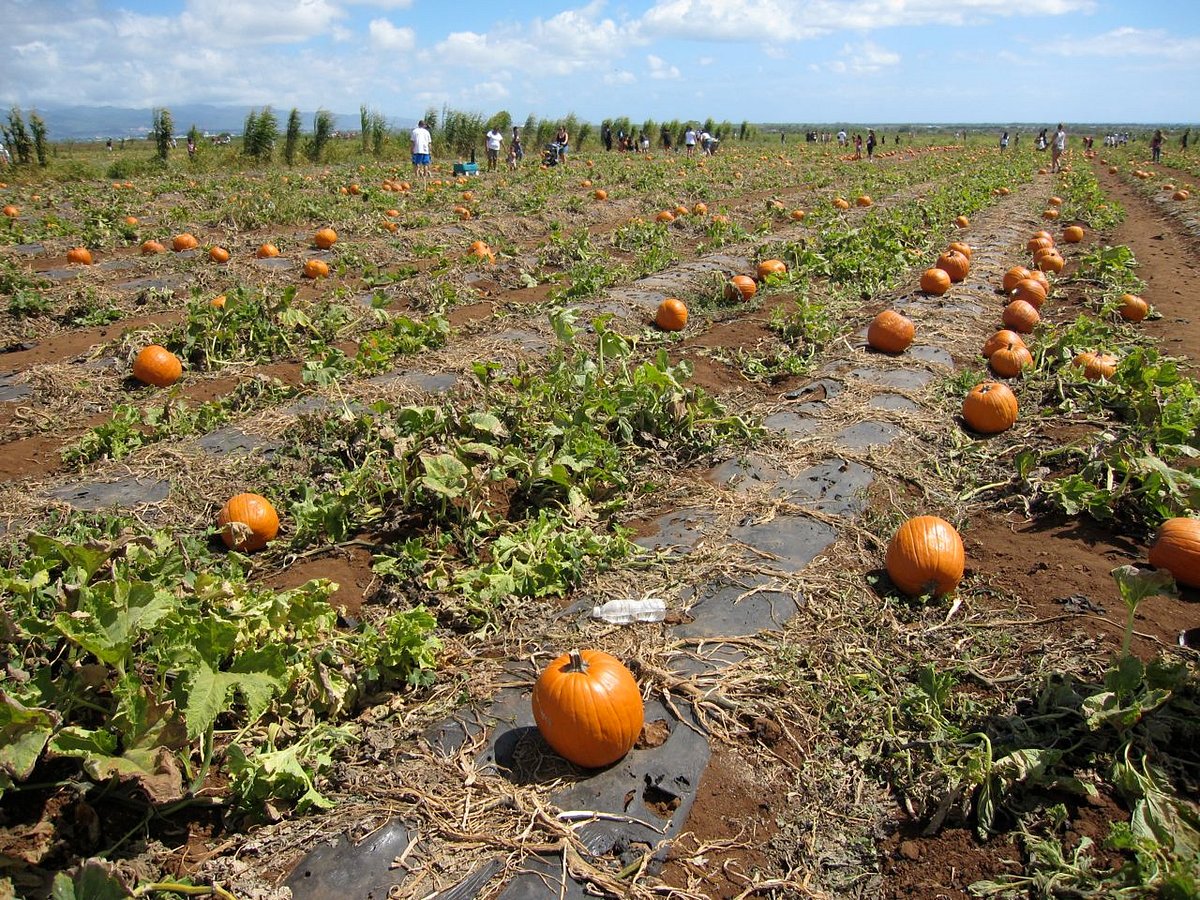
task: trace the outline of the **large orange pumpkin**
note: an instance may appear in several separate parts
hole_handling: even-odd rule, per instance
[[[163,387],[173,384],[181,377],[182,371],[181,361],[175,354],[160,345],[152,344],[142,349],[135,358],[132,367],[132,373],[134,377],[146,384]]]
[[[926,270],[921,276],[920,285],[921,290],[929,294],[940,296],[950,289],[952,283],[950,276],[944,269],[933,267]]]
[[[1141,322],[1149,313],[1149,305],[1144,299],[1136,295],[1125,294],[1120,297],[1119,313],[1126,321]]]
[[[338,240],[338,236],[335,230],[329,226],[316,231],[313,241],[318,248],[325,250],[330,248]]]
[[[1170,518],[1162,523],[1149,549],[1148,560],[1155,568],[1168,570],[1178,582],[1193,587],[1200,587],[1200,519],[1185,517]]]
[[[532,691],[532,711],[539,731],[548,744],[564,758],[582,767],[595,768],[606,766],[622,758],[633,746],[642,730],[644,711],[640,690],[631,672],[615,657],[598,650],[573,650],[554,660],[539,676]]]
[[[1117,357],[1108,353],[1093,351],[1083,351],[1075,356],[1071,365],[1082,369],[1086,379],[1093,381],[1103,379],[1113,379],[1118,363]]]
[[[685,328],[688,318],[688,310],[684,302],[676,298],[666,298],[658,305],[655,321],[658,327],[666,331],[680,331]]]
[[[1025,346],[1023,338],[1016,332],[1005,328],[994,333],[983,345],[982,354],[985,358],[990,358],[992,354],[998,350],[1012,345]]]
[[[995,434],[1006,430],[1014,424],[1018,415],[1018,405],[1016,397],[1004,383],[987,381],[974,386],[965,397],[962,409],[962,415],[969,427],[982,434]]]
[[[90,251],[85,247],[77,247],[69,250],[66,256],[68,262],[77,264],[90,265],[93,263],[93,257]]]
[[[767,259],[758,263],[756,272],[758,280],[763,280],[769,275],[774,275],[781,276],[787,273],[787,267],[785,263],[778,259]]]
[[[964,241],[956,241],[949,242],[948,249],[955,250],[963,254],[970,261],[973,254],[972,248],[967,244]]]
[[[225,248],[218,246],[212,246],[209,251],[209,256],[212,261],[219,263],[227,263],[230,258],[230,252]]]
[[[968,258],[957,250],[948,250],[939,255],[935,266],[946,271],[952,282],[957,283],[962,281],[966,278],[970,267]]]
[[[8,204],[3,207],[3,215],[10,218],[17,218],[20,214],[20,210],[16,205]]]
[[[1046,290],[1042,283],[1032,278],[1027,278],[1018,282],[1010,293],[1011,300],[1023,300],[1039,310],[1045,302],[1047,297]]]
[[[146,255],[153,255],[163,253],[167,250],[162,243],[156,240],[151,239],[142,243],[140,249],[141,254]]]
[[[989,356],[989,363],[992,369],[998,376],[1007,378],[1020,377],[1023,373],[1024,369],[1033,366],[1034,362],[1031,352],[1023,343],[1014,342],[1005,347],[998,349]]]
[[[1078,225],[1072,225],[1065,228],[1062,236],[1065,243],[1081,243],[1085,236],[1085,231],[1083,227]]]
[[[264,243],[256,250],[256,258],[262,259],[279,257],[280,253],[278,247],[272,243]]]
[[[964,215],[958,215],[954,221],[955,226],[961,229],[968,228],[970,223],[968,217]]]
[[[330,267],[326,261],[318,259],[307,259],[304,264],[302,273],[305,278],[314,279],[322,278],[328,276],[330,272]]]
[[[914,597],[929,594],[941,596],[952,592],[961,580],[965,570],[965,553],[961,538],[956,529],[948,521],[936,516],[918,516],[905,521],[892,537],[887,547],[885,566],[891,580],[903,593]]]
[[[748,300],[752,298],[757,292],[757,285],[753,278],[743,275],[735,275],[726,283],[725,292],[726,298]]]
[[[194,249],[198,246],[199,242],[192,234],[186,232],[176,235],[172,240],[172,249],[176,252],[181,252]]]
[[[915,327],[912,321],[894,310],[889,309],[881,312],[873,319],[868,328],[867,335],[868,345],[876,350],[887,353],[903,353],[911,344],[915,335]]]
[[[1018,282],[1031,277],[1031,270],[1023,266],[1016,266],[1009,269],[1003,277],[1002,282],[1003,289],[1006,294],[1010,293],[1015,287]]]
[[[267,499],[255,493],[241,493],[229,499],[220,511],[217,521],[223,541],[228,548],[241,551],[253,551],[263,549],[269,541],[274,539],[278,533],[280,523],[275,509]]]
[[[855,201],[857,206],[862,207],[868,207],[873,205],[873,199],[868,195],[863,194],[858,196]]]
[[[1002,321],[1006,327],[1023,334],[1031,333],[1040,321],[1040,315],[1037,309],[1029,303],[1023,300],[1014,300],[1006,306],[1002,316]]]

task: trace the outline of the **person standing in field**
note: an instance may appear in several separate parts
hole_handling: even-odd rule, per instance
[[[420,120],[411,133],[412,155],[412,162],[415,176],[426,177],[430,174],[431,154],[431,135],[424,120]]]
[[[558,145],[558,162],[566,162],[569,146],[569,135],[564,125],[560,125],[556,135],[555,141]]]
[[[1161,161],[1161,156],[1163,141],[1163,134],[1161,129],[1157,129],[1152,138],[1150,145],[1152,153],[1152,162],[1157,163]]]
[[[1009,140],[1009,135],[1006,130],[1002,135],[1000,141],[1000,149],[1002,152],[1006,150],[1008,146]]]
[[[877,142],[875,133],[873,129],[869,129],[866,143],[868,160],[873,160],[873,154]]]
[[[689,124],[684,136],[685,151],[685,155],[689,157],[693,156],[695,149],[697,136],[693,127]]]
[[[1060,163],[1062,154],[1065,153],[1067,137],[1063,124],[1059,122],[1052,141],[1052,164],[1051,171],[1055,173],[1060,172]]]
[[[513,125],[512,141],[510,147],[510,162],[515,161],[515,165],[511,166],[513,168],[520,165],[524,157],[523,144],[520,137],[519,128]],[[611,131],[610,134],[610,141],[611,139]]]
[[[493,126],[486,134],[486,150],[488,171],[494,171],[497,167],[498,159],[504,137],[497,127]]]

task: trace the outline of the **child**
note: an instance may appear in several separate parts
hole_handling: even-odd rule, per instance
[[[516,144],[511,144],[507,156],[507,162],[509,170],[516,170],[518,166],[518,156],[517,154],[518,148]]]

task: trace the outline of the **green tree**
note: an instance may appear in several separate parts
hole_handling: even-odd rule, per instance
[[[370,147],[371,125],[371,115],[366,104],[360,105],[360,128],[361,150],[363,154],[367,153]]]
[[[29,117],[29,125],[32,132],[34,146],[39,166],[45,167],[48,163],[47,152],[47,129],[44,121],[36,112],[32,112]]]
[[[485,125],[486,130],[496,129],[503,133],[510,132],[512,125],[512,118],[510,113],[506,110],[501,110],[488,119]]]
[[[157,156],[163,163],[167,161],[172,140],[174,124],[170,111],[165,108],[157,108],[152,111],[152,126],[151,135],[155,143]]]
[[[260,162],[269,162],[272,158],[274,146],[278,136],[278,121],[271,107],[267,106],[260,112],[251,111],[247,117],[243,140],[243,152]]]
[[[369,121],[372,153],[377,157],[382,156],[384,148],[389,132],[385,116],[378,112],[372,112]]]
[[[432,135],[437,129],[440,121],[438,111],[434,106],[427,108],[423,117],[426,127]]]
[[[16,154],[16,162],[21,165],[28,165],[32,163],[33,155],[33,144],[22,115],[21,110],[14,105],[10,110],[8,116],[8,126],[3,131],[5,142],[11,146]]]
[[[320,108],[314,115],[314,121],[313,134],[306,144],[306,154],[311,162],[320,162],[325,148],[332,136],[334,121],[332,113]]]
[[[297,108],[293,108],[289,115],[286,131],[284,154],[285,162],[290,166],[294,166],[301,132],[301,117]]]

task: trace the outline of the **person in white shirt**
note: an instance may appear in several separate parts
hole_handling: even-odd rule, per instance
[[[1060,169],[1060,164],[1061,156],[1065,151],[1067,139],[1063,124],[1059,123],[1052,142],[1052,164],[1051,171],[1057,173]]]
[[[684,135],[685,151],[686,156],[693,156],[696,144],[697,135],[695,130],[689,125]]]
[[[497,127],[493,127],[486,133],[486,143],[487,163],[488,171],[492,171],[496,170],[499,155],[504,137]]]
[[[411,132],[412,150],[412,160],[414,175],[427,177],[430,173],[431,155],[431,135],[423,119]]]

